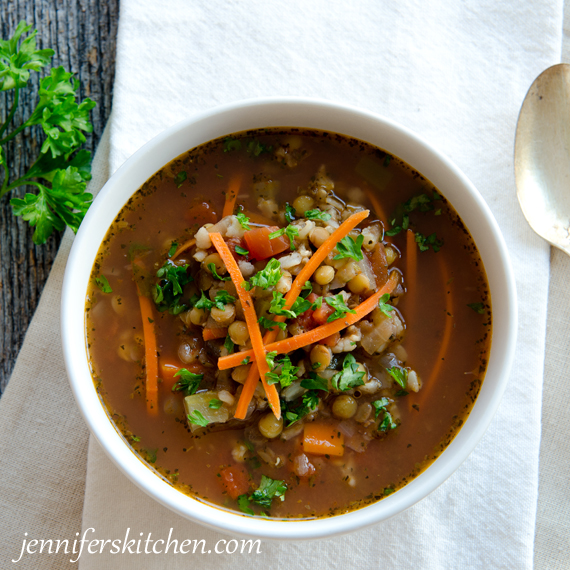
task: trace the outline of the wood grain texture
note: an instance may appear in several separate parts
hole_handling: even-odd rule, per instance
[[[92,113],[93,133],[87,136],[86,148],[94,153],[111,110],[115,62],[115,47],[119,10],[119,0],[1,0],[0,5],[0,36],[5,39],[11,36],[19,21],[24,20],[38,30],[38,47],[55,49],[52,66],[63,65],[68,71],[72,71],[81,80],[80,97],[91,97],[97,104]],[[32,241],[32,231],[25,222],[13,216],[9,202],[10,196],[4,196],[0,202],[0,395],[4,390],[58,249],[62,235],[53,235],[44,246],[35,246]],[[20,177],[35,160],[44,136],[40,127],[25,130],[7,145],[6,151],[11,171]],[[32,73],[32,88],[21,91],[21,102],[14,119],[16,126],[33,111],[36,102],[40,74]],[[4,119],[10,109],[12,98],[11,93],[0,93],[0,119]],[[33,189],[20,188],[13,192],[11,196],[21,195]]]

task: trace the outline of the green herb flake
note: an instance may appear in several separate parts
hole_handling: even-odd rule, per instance
[[[308,378],[304,378],[301,382],[301,387],[305,388],[309,390],[319,390],[328,392],[328,381],[325,379],[319,376],[314,372],[310,372]]]
[[[235,252],[240,255],[245,256],[249,255],[249,251],[246,249],[238,245],[239,246],[235,246]]]
[[[345,303],[343,295],[340,293],[336,295],[324,298],[325,302],[334,309],[334,313],[328,317],[327,322],[331,322],[338,319],[345,317],[347,313],[356,314],[356,311],[349,308]]]
[[[306,219],[312,220],[316,220],[327,221],[331,219],[331,215],[318,209],[314,209],[310,210],[307,210],[304,215]]]
[[[223,402],[221,400],[214,398],[210,400],[208,406],[211,409],[218,410],[223,404]]]
[[[394,307],[387,303],[390,299],[390,294],[386,293],[386,294],[382,295],[379,300],[378,305],[379,310],[386,316],[390,318],[392,317],[392,312],[394,311]]]
[[[178,188],[182,187],[183,182],[187,180],[187,173],[184,171],[180,171],[176,176],[174,180],[177,187]]]
[[[407,386],[408,370],[404,368],[392,367],[386,370],[391,377],[405,390]]]
[[[265,290],[276,285],[282,277],[281,265],[277,259],[272,258],[263,270],[259,271],[251,277],[248,283],[246,283],[246,289],[249,290],[254,287],[258,287]]]
[[[187,415],[188,421],[193,424],[198,425],[202,427],[206,427],[209,423],[199,410],[192,410],[194,411]]]
[[[193,395],[197,390],[204,376],[203,374],[196,374],[191,372],[184,368],[183,368],[174,373],[174,378],[178,377],[181,379],[172,386],[172,391],[182,391],[185,396]]]
[[[242,360],[241,365],[245,365],[249,364],[250,360],[250,357],[248,356]]]
[[[100,290],[104,293],[110,293],[113,291],[107,279],[104,275],[100,275],[100,276],[95,278],[95,281]]]
[[[229,137],[228,137],[224,139],[223,146],[223,152],[228,152],[240,150],[242,146],[241,141],[237,139]]]
[[[261,506],[269,508],[273,499],[278,498],[283,501],[285,493],[287,490],[286,484],[281,480],[274,480],[264,475],[262,475],[261,481],[258,489],[253,492],[250,497],[251,501]]]
[[[220,310],[224,310],[226,305],[233,304],[237,301],[236,297],[231,296],[226,290],[220,289],[216,294],[214,300],[214,305]]]
[[[363,260],[362,246],[364,239],[364,235],[359,235],[355,241],[350,235],[345,237],[335,246],[339,253],[332,259],[336,260],[346,258],[351,258],[357,261]]]
[[[294,207],[293,207],[288,203],[286,203],[284,216],[287,223],[290,223],[294,221],[296,216],[296,211]]]
[[[248,494],[244,494],[239,496],[237,500],[240,510],[246,514],[253,516],[255,514],[253,510],[249,507],[250,501]]]
[[[276,327],[279,327],[279,329],[284,330],[286,329],[286,324],[283,322],[278,322],[271,319],[269,319],[263,316],[261,316],[258,320],[259,324],[267,330],[270,330]]]
[[[224,342],[224,346],[227,351],[228,354],[232,354],[234,352],[235,346],[235,345],[228,333]]]
[[[299,231],[298,227],[292,225],[288,225],[287,227],[279,229],[274,232],[270,233],[268,237],[270,240],[285,235],[289,238],[290,242],[290,249],[295,250],[294,242],[294,238],[299,235]]]
[[[222,281],[227,281],[231,279],[231,276],[223,277],[218,274],[217,269],[215,263],[210,263],[206,265],[210,271],[210,272],[215,279]]]
[[[250,219],[244,214],[241,212],[236,215],[236,217],[243,229],[247,231],[251,230],[249,223]]]
[[[485,312],[484,303],[481,302],[477,303],[467,304],[467,306],[477,313],[480,314],[484,314]]]
[[[359,368],[359,365],[352,354],[347,354],[344,359],[342,371],[337,373],[332,377],[331,381],[335,389],[339,391],[345,391],[357,386],[363,385],[365,372]]]
[[[172,261],[168,260],[157,272],[158,281],[152,289],[152,293],[153,299],[159,311],[167,311],[175,316],[188,308],[187,304],[182,302],[183,287],[194,280],[188,272],[189,265],[179,266],[175,265]]]
[[[178,248],[178,244],[179,245],[177,241],[173,241],[167,255],[168,255],[168,258],[171,258],[176,252]]]

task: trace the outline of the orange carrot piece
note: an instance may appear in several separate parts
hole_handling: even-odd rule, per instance
[[[374,192],[368,188],[364,188],[364,191],[368,199],[372,206],[377,217],[382,223],[385,228],[387,228],[388,219],[381,205],[379,200]]]
[[[229,248],[220,234],[216,232],[210,234],[210,238],[214,246],[220,255],[231,277],[242,305],[246,322],[253,348],[253,353],[255,356],[264,388],[271,408],[277,419],[281,417],[280,403],[278,394],[275,386],[266,383],[265,376],[270,370],[266,361],[266,352],[264,347],[260,329],[252,298],[249,292],[243,287],[244,279],[242,274]],[[245,358],[245,354],[240,361]]]
[[[226,198],[222,213],[222,218],[233,214],[240,187],[241,186],[242,174],[240,173],[231,180],[226,194]]]
[[[348,313],[342,318],[320,326],[299,335],[265,345],[265,350],[269,352],[275,351],[279,354],[285,354],[312,344],[346,328],[362,319],[378,306],[378,302],[381,296],[394,290],[398,282],[399,276],[399,272],[393,271],[387,283],[366,300],[356,307],[356,314]],[[218,369],[223,370],[240,365],[244,358],[248,357],[253,358],[254,354],[252,350],[235,353],[218,359]]]
[[[342,456],[344,453],[344,437],[343,433],[339,431],[337,427],[333,425],[315,422],[312,422],[304,425],[303,444],[303,448],[306,453],[322,455]]]
[[[218,328],[204,328],[202,332],[203,340],[206,341],[216,339],[225,338],[228,333],[228,327],[220,327]]]
[[[369,211],[365,210],[356,213],[347,218],[315,252],[295,279],[290,290],[285,297],[285,308],[289,309],[298,297],[306,281],[310,279],[313,274],[322,262],[333,249],[339,241],[343,238],[355,227],[369,215]],[[244,419],[250,402],[254,394],[259,376],[259,370],[254,362],[250,369],[239,400],[234,416],[239,419]],[[264,346],[274,341],[278,333],[278,328],[272,330],[267,332],[263,340]],[[274,320],[278,322],[285,322],[285,317],[281,316],[277,316]]]
[[[415,403],[422,405],[425,401],[429,393],[432,389],[439,375],[445,360],[445,356],[448,350],[452,334],[454,321],[453,314],[453,301],[451,291],[448,285],[449,277],[449,273],[443,257],[439,256],[440,270],[446,291],[445,304],[445,326],[443,336],[435,362],[427,382],[422,383],[422,388],[418,394],[418,398]],[[414,401],[410,400],[410,404]]]
[[[194,237],[181,245],[172,256],[170,259],[173,261],[182,253],[186,250],[190,248],[195,245],[196,241]]]
[[[238,465],[234,465],[223,468],[220,472],[220,480],[223,488],[232,499],[236,499],[240,496],[248,492],[250,487],[250,480],[244,468]]]
[[[139,290],[139,301],[142,319],[145,350],[146,384],[145,382],[146,393],[147,409],[150,414],[155,415],[158,413],[158,357],[156,337],[154,325],[152,302],[150,298],[141,295]]]
[[[406,233],[406,273],[405,277],[406,291],[406,313],[408,318],[413,315],[414,309],[416,277],[417,263],[417,245],[415,239],[415,234],[412,230],[408,229]]]

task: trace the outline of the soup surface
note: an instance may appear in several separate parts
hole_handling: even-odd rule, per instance
[[[198,499],[252,516],[303,519],[334,515],[365,506],[396,491],[420,473],[444,450],[468,416],[483,381],[491,340],[491,305],[485,272],[474,242],[455,211],[430,183],[401,160],[365,143],[335,134],[287,128],[244,132],[202,145],[181,156],[159,171],[129,200],[109,230],[94,266],[86,304],[86,334],[94,381],[111,418],[136,453],[172,485]]]

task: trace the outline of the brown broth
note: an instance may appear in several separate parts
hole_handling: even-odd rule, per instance
[[[128,202],[110,229],[97,257],[87,298],[86,331],[91,364],[98,391],[115,425],[133,448],[170,483],[186,493],[219,506],[237,509],[236,503],[225,494],[219,482],[219,469],[232,463],[231,446],[244,437],[242,428],[192,437],[185,422],[181,395],[159,385],[160,414],[148,416],[145,401],[141,317],[128,254],[133,245],[148,249],[147,262],[157,270],[163,263],[168,240],[183,241],[192,237],[205,220],[194,220],[188,213],[192,205],[206,202],[214,213],[213,219],[220,218],[228,182],[235,172],[243,173],[244,189],[264,171],[280,184],[277,203],[292,202],[299,188],[305,188],[322,163],[335,183],[335,193],[342,198],[351,187],[373,190],[387,214],[415,195],[436,189],[408,165],[378,149],[354,139],[319,132],[289,129],[252,132],[240,135],[275,147],[281,139],[295,135],[309,152],[296,169],[288,169],[265,153],[255,156],[247,153],[245,142],[240,150],[223,152],[224,139],[205,144],[176,159],[152,177]],[[254,467],[255,462],[245,463],[257,485],[262,472],[273,479],[284,479],[288,486],[285,502],[273,501],[269,516],[279,518],[310,518],[342,513],[375,501],[404,485],[428,467],[451,441],[471,410],[484,376],[491,340],[490,298],[484,268],[472,238],[451,206],[442,198],[435,211],[410,213],[415,231],[443,239],[441,251],[417,252],[416,282],[406,282],[406,232],[386,239],[403,254],[393,265],[403,272],[406,290],[397,307],[406,322],[406,333],[402,343],[408,354],[408,363],[425,382],[419,393],[411,392],[397,401],[401,424],[384,438],[373,440],[362,454],[347,448],[342,458],[314,457],[318,472],[312,478],[298,480],[287,468]],[[178,316],[155,312],[160,359],[176,360],[179,342],[189,336]],[[454,328],[437,377],[430,379],[449,318]],[[298,449],[298,443],[272,440],[273,450],[287,458]],[[244,190],[237,203],[248,211],[257,209],[253,192]],[[94,285],[94,277],[105,274],[114,293],[104,294]],[[355,465],[356,487],[347,485],[342,465]],[[483,302],[484,314],[480,314],[467,305]],[[165,401],[177,412],[173,415],[164,412]],[[369,166],[366,180],[360,176],[363,164]],[[449,297],[452,310],[446,313]]]

